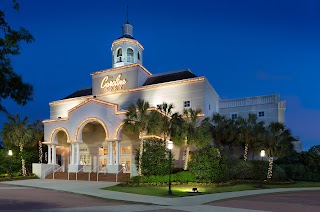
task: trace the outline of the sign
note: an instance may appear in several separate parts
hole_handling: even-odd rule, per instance
[[[119,74],[115,80],[109,80],[109,76],[104,77],[101,83],[101,88],[104,89],[105,92],[112,91],[120,90],[124,88],[122,87],[127,83],[126,79],[121,79],[121,75],[123,74]],[[112,78],[111,76],[110,78]]]

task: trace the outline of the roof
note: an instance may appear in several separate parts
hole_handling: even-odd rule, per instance
[[[185,70],[181,70],[167,73],[155,75],[150,76],[143,85],[144,86],[155,84],[168,82],[180,80],[193,78],[198,77],[192,73],[189,69],[183,69]]]
[[[92,88],[83,88],[85,89],[81,89],[69,95],[62,99],[66,99],[80,97],[85,96],[92,95]]]
[[[126,38],[135,40],[133,36],[126,34],[123,35],[117,39]]]

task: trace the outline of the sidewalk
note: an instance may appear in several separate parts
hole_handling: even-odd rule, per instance
[[[101,198],[105,198],[109,199],[143,203],[159,205],[166,206],[190,206],[201,205],[210,202],[232,198],[236,198],[245,196],[284,192],[301,191],[320,190],[320,188],[289,188],[273,189],[253,190],[234,192],[229,192],[210,194],[195,196],[184,197],[176,198],[168,198],[134,194],[111,191],[105,190],[101,190],[100,188],[116,185],[118,183],[110,182],[100,182],[78,181],[59,180],[39,179],[34,179],[30,180],[8,181],[0,183],[19,186],[23,186],[41,188],[49,189],[87,195]]]

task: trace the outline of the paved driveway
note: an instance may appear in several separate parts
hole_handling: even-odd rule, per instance
[[[250,197],[245,197],[223,201],[210,203],[207,205],[226,207],[246,209],[251,209],[268,211],[279,212],[320,212],[320,191],[300,191],[302,192],[282,193],[265,195],[261,195]]]

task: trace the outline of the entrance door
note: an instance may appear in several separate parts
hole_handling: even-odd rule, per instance
[[[99,150],[99,172],[107,172],[108,160],[108,147],[100,147]]]
[[[130,173],[130,166],[131,162],[130,157],[122,157],[120,163],[121,161],[121,164],[125,166],[124,173]]]

